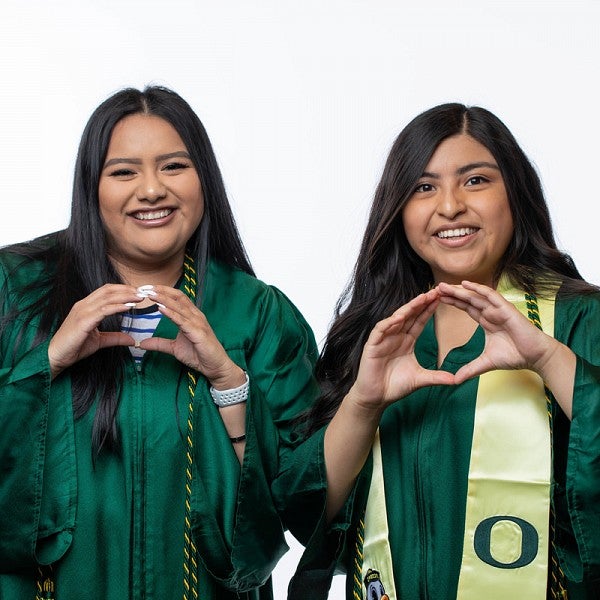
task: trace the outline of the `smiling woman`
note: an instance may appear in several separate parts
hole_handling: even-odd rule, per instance
[[[415,189],[414,193],[403,208],[402,215],[403,225],[410,247],[431,267],[434,283],[444,281],[458,284],[465,279],[475,280],[490,286],[494,283],[496,266],[507,249],[513,234],[513,222],[503,178],[493,157],[487,148],[468,135],[461,134],[446,139],[437,147]]]
[[[271,600],[270,571],[286,547],[269,488],[281,453],[293,445],[292,417],[310,404],[316,392],[312,371],[317,351],[312,333],[300,313],[280,291],[256,279],[238,234],[212,147],[202,124],[186,101],[170,90],[153,86],[142,91],[126,89],[109,98],[94,111],[83,133],[76,164],[71,219],[68,229],[0,251],[0,534],[0,597],[4,599],[97,597],[109,600],[181,598]]]
[[[153,270],[167,261],[172,261],[172,274],[166,273],[165,285],[173,285],[179,276],[186,244],[200,224],[204,209],[204,200],[198,174],[183,142],[175,129],[164,119],[150,115],[135,114],[122,119],[115,127],[108,147],[105,164],[100,177],[98,189],[100,214],[107,236],[107,249],[112,261],[129,272],[134,265],[148,263]],[[162,282],[154,276],[155,283]],[[146,282],[140,280],[139,286]]]
[[[323,395],[305,416],[306,440],[288,457],[274,488],[289,527],[308,545],[289,588],[291,600],[324,599],[336,567],[347,571],[346,597],[353,600],[398,599],[472,600],[597,598],[600,584],[600,300],[597,288],[583,281],[570,258],[558,251],[538,176],[507,127],[486,109],[447,103],[424,112],[407,125],[394,142],[377,190],[352,281],[341,299],[316,370]]]

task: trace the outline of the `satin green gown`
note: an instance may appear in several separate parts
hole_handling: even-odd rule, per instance
[[[468,471],[478,382],[476,378],[456,387],[440,386],[421,389],[386,409],[380,424],[386,504],[396,592],[401,600],[455,600],[462,556]],[[552,488],[557,520],[557,539],[560,562],[566,576],[571,599],[594,598],[595,591],[600,592],[600,297],[596,295],[566,299],[558,294],[555,315],[555,336],[577,354],[572,423],[554,406],[554,478]],[[352,574],[356,525],[363,512],[371,474],[371,463],[366,464],[348,501],[329,528],[323,523],[326,484],[323,453],[323,434],[323,429],[297,448],[275,484],[281,510],[293,533],[307,546],[292,584],[290,600],[325,599],[332,575],[336,570]],[[450,352],[441,368],[453,372],[480,354],[484,344],[484,332],[479,328],[465,345]],[[425,368],[437,369],[437,344],[432,317],[418,340],[415,354]],[[347,598],[352,598],[352,575],[347,578]]]
[[[70,382],[68,370],[51,382],[47,352],[48,341],[33,345],[37,322],[25,316],[11,324],[0,341],[0,599],[9,600],[34,599],[37,564],[53,564],[57,600],[100,598],[104,600],[171,599],[183,597],[183,571],[186,425],[189,399],[187,371],[173,356],[147,351],[140,372],[127,360],[117,417],[121,443],[120,453],[102,451],[97,457],[90,446],[94,410],[74,422]],[[281,292],[240,271],[211,262],[202,286],[202,310],[231,359],[250,374],[250,391],[247,407],[247,439],[244,465],[240,466],[203,376],[199,378],[195,393],[194,464],[191,504],[192,529],[199,556],[199,596],[201,600],[272,599],[270,572],[286,548],[281,524],[271,497],[270,483],[277,473],[279,461],[294,441],[290,419],[312,402],[317,394],[312,372],[317,352],[312,332],[299,312]],[[0,287],[5,311],[13,302],[26,303],[16,292],[22,284],[37,280],[42,266],[36,263],[15,267],[19,261],[5,252],[0,253]],[[154,335],[174,339],[178,328],[163,316]]]

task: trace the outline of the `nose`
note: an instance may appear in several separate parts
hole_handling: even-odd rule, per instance
[[[439,199],[437,210],[439,214],[449,219],[452,219],[464,212],[467,208],[460,190],[455,188],[447,188],[449,189],[442,190]]]
[[[140,179],[139,185],[136,191],[136,195],[139,201],[155,202],[165,197],[166,195],[166,187],[155,173],[148,173],[143,175]]]

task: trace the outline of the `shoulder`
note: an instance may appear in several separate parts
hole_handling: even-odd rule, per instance
[[[583,313],[589,313],[590,315],[600,312],[600,289],[590,288],[589,292],[585,293],[574,292],[570,292],[561,287],[556,296],[556,310],[562,314],[572,316]]]
[[[208,298],[212,293],[218,293],[221,297],[224,290],[231,291],[238,293],[263,294],[271,287],[262,281],[240,269],[215,260],[209,260],[206,272],[206,285],[204,286],[205,294]]]
[[[570,347],[577,353],[587,355],[587,351],[594,348],[600,348],[600,291],[590,291],[590,293],[578,294],[566,293],[561,289],[558,293],[556,300],[555,317],[555,337]]]
[[[2,285],[7,285],[12,289],[17,289],[29,286],[39,278],[47,278],[55,265],[59,250],[59,241],[60,231],[33,240],[4,247],[0,249],[0,276]]]
[[[221,320],[226,327],[235,327],[241,330],[261,328],[267,323],[282,329],[311,330],[301,313],[288,297],[280,290],[241,270],[215,261],[210,261],[207,269],[205,286],[202,285],[204,297],[202,303],[202,309],[213,328],[218,328]]]
[[[297,310],[289,298],[279,289],[237,268],[214,261],[210,261],[207,269],[206,282],[204,289],[204,303],[207,307],[213,304],[225,305],[231,308],[238,306],[242,308],[251,306],[253,310],[274,308],[282,305],[291,307]]]

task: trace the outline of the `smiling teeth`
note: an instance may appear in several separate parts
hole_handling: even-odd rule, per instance
[[[149,212],[139,212],[134,214],[134,218],[141,220],[151,220],[160,219],[165,217],[172,213],[172,209],[164,209],[164,210]]]
[[[459,229],[445,230],[437,233],[437,237],[442,238],[449,238],[460,237],[472,234],[478,231],[474,228],[461,228]]]

